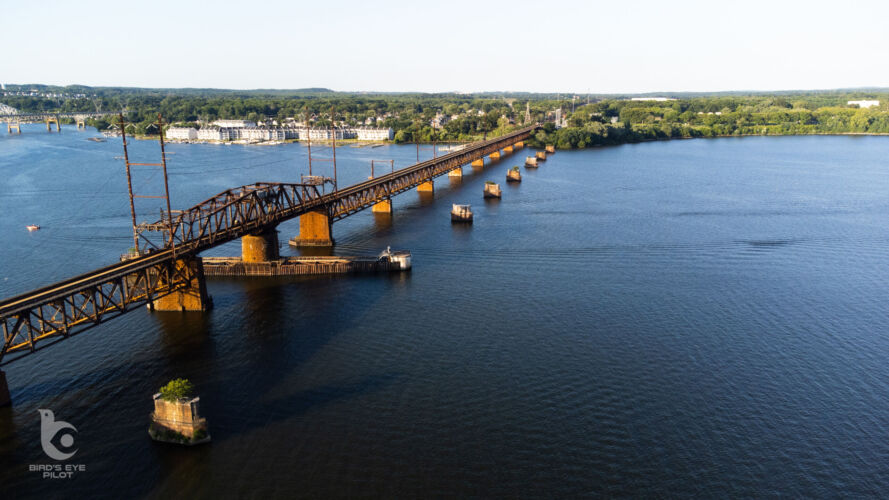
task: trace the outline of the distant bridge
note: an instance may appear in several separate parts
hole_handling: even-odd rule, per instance
[[[11,134],[14,130],[20,134],[21,132],[21,123],[38,122],[45,122],[47,127],[47,131],[51,131],[51,124],[55,123],[58,132],[61,132],[60,123],[62,118],[69,118],[74,120],[78,128],[85,128],[87,119],[118,115],[121,112],[57,112],[51,111],[23,113],[14,108],[7,105],[0,104],[0,122],[5,122],[7,125],[7,132]],[[126,114],[125,110],[122,114]]]
[[[391,211],[391,197],[416,187],[418,191],[432,192],[434,178],[445,174],[460,175],[465,164],[483,165],[485,156],[497,158],[524,146],[524,141],[540,126],[532,125],[500,137],[467,145],[464,149],[326,194],[320,191],[316,183],[258,183],[227,190],[187,210],[163,214],[160,221],[138,225],[140,231],[155,232],[162,236],[162,246],[112,265],[4,300],[0,301],[0,325],[3,337],[0,365],[6,364],[146,304],[153,310],[200,311],[212,307],[206,291],[200,252],[237,239],[242,239],[242,258],[246,263],[278,259],[277,225],[299,216],[300,234],[290,242],[295,246],[333,245],[331,223],[370,207],[377,211]],[[0,405],[6,381],[0,371]]]

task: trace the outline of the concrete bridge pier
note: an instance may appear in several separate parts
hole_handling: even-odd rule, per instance
[[[434,193],[434,180],[429,180],[418,185],[416,190],[420,193]]]
[[[501,155],[499,150],[490,154],[489,157],[490,158],[493,160],[495,160],[500,159]]]
[[[60,120],[59,117],[48,117],[44,119],[46,124],[47,130],[49,132],[51,132],[51,124],[54,123],[56,124],[57,132],[61,132],[60,124]]]
[[[503,148],[503,153],[505,154],[509,154],[513,152],[513,146],[507,146]]]
[[[483,158],[479,158],[479,159],[472,161],[471,164],[472,167],[484,167],[484,160]]]
[[[374,204],[371,209],[373,213],[377,213],[392,214],[392,202],[390,197],[386,199]]]
[[[462,178],[463,174],[462,166],[457,168],[452,170],[448,172],[448,177],[451,178]]]
[[[184,287],[162,297],[155,299],[149,303],[149,309],[157,311],[209,311],[212,307],[212,299],[207,293],[202,261],[199,257],[178,259],[172,264],[177,272],[184,276],[187,282]]]
[[[513,147],[516,149],[520,149],[524,147],[524,145],[523,141],[518,141],[520,142],[516,142]]]
[[[4,371],[0,370],[0,407],[8,406],[11,405],[11,399],[6,378],[6,375]]]
[[[12,134],[13,128],[19,134],[21,134],[21,123],[19,122],[7,122],[7,130],[9,134]]]
[[[326,247],[333,246],[335,242],[332,236],[332,221],[326,210],[318,210],[305,213],[299,217],[299,221],[300,231],[298,236],[290,240],[290,245],[297,247]]]
[[[242,261],[246,263],[267,262],[279,259],[279,243],[277,230],[273,228],[269,230],[252,235],[247,235],[241,238],[242,248]]]
[[[80,116],[75,118],[76,126],[77,130],[84,130],[86,129],[85,118]]]

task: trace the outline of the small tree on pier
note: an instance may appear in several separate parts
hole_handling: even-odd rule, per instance
[[[173,402],[190,397],[193,391],[193,386],[188,379],[173,379],[159,390],[162,398],[167,401]]]

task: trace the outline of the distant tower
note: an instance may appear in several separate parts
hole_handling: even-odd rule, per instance
[[[524,118],[524,122],[526,125],[530,123],[531,119],[530,110],[530,102],[529,100],[526,104],[526,109]]]

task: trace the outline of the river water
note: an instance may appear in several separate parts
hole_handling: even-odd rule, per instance
[[[336,254],[374,254],[389,246],[414,253],[411,273],[301,279],[213,279],[207,284],[216,306],[209,314],[151,313],[142,308],[5,367],[15,405],[0,410],[0,490],[2,498],[64,495],[129,497],[424,496],[568,497],[577,496],[877,496],[889,490],[889,198],[888,139],[881,137],[780,137],[659,142],[556,154],[516,185],[505,184],[505,171],[531,153],[526,150],[475,172],[467,166],[461,183],[438,178],[433,199],[410,191],[395,198],[392,218],[362,212],[335,224]],[[33,124],[19,136],[0,135],[0,295],[5,297],[113,262],[131,245],[128,202],[119,139],[97,144],[68,126],[58,135]],[[307,167],[302,145],[258,146],[171,145],[170,179],[173,207],[187,207],[229,187],[260,181],[294,181]],[[152,393],[175,376],[189,378],[196,386],[213,442],[191,449],[155,443],[147,436]],[[394,159],[397,169],[417,160],[414,146],[336,149],[341,186],[367,178],[371,159]],[[61,463],[44,456],[40,441],[40,408],[77,427],[75,457]],[[74,464],[85,467],[70,479],[45,479],[29,465]],[[476,216],[473,226],[451,226],[450,203],[471,203]],[[136,140],[130,152],[135,161],[157,161],[157,143]],[[137,192],[159,195],[159,178],[148,169],[138,173]],[[482,201],[484,180],[502,183],[503,200]],[[299,231],[296,220],[279,225],[282,243]],[[238,255],[236,242],[213,250],[211,255]],[[329,149],[312,148],[318,159],[331,156]],[[33,222],[43,229],[29,234],[23,226]],[[149,199],[139,210],[156,215]]]

